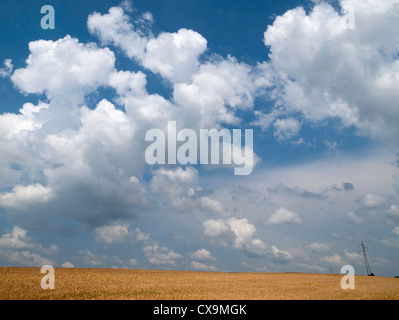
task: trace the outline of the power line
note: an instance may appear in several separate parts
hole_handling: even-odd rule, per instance
[[[363,241],[361,241],[361,245],[363,254],[366,267],[366,271],[368,276],[373,276],[375,275],[371,272],[371,268],[367,257],[366,250],[366,249],[364,245]]]

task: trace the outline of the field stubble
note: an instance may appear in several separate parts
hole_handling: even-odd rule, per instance
[[[45,275],[40,273],[40,268],[0,268],[0,300],[45,300],[49,299],[64,300],[111,300],[116,299],[155,300],[285,300],[330,300],[399,299],[399,279],[382,277],[355,276],[355,290],[342,290],[340,284],[343,275],[339,274],[274,273],[231,273],[209,272],[173,271],[141,270],[135,269],[79,269],[55,268],[55,290],[43,290],[40,284],[41,278]]]

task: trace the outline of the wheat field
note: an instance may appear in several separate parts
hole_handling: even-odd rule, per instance
[[[0,268],[0,300],[7,300],[123,300],[255,300],[363,300],[375,299],[379,300],[394,299],[399,300],[399,278],[355,276],[355,289],[342,290],[340,284],[343,275],[339,274],[276,273],[232,273],[210,272],[172,271],[140,270],[136,269],[79,269],[55,268],[55,289],[42,290],[40,283],[43,276],[40,272],[40,268],[7,268]]]

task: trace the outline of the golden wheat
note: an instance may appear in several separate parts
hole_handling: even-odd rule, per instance
[[[43,290],[40,285],[41,279],[44,275],[40,273],[40,268],[0,268],[0,300],[26,300],[47,299],[66,300],[70,299],[85,300],[93,299],[104,300],[122,299],[155,300],[268,300],[276,299],[301,300],[313,299],[334,300],[348,299],[352,300],[365,299],[399,299],[399,279],[382,277],[355,276],[355,290],[342,290],[340,284],[343,275],[325,274],[279,273],[233,273],[211,272],[167,271],[124,269],[77,269],[55,268],[55,290]]]

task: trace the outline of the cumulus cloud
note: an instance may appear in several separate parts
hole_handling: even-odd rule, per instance
[[[289,223],[300,224],[302,221],[298,214],[283,207],[280,207],[280,208],[274,211],[270,217],[266,222],[266,224],[278,224]]]
[[[78,39],[73,38],[69,36],[65,37],[56,41],[49,40],[47,41],[43,40],[33,41],[29,43],[30,55],[26,61],[27,67],[15,70],[11,77],[11,79],[15,86],[23,92],[28,93],[40,94],[45,93],[49,99],[54,99],[58,98],[68,102],[77,103],[81,103],[84,99],[84,95],[96,90],[99,86],[106,85],[108,81],[108,74],[114,70],[115,56],[113,52],[107,48],[98,48],[96,44],[92,43],[86,44],[79,43]]]
[[[367,193],[361,197],[360,202],[363,205],[367,208],[373,208],[381,206],[385,204],[387,200],[385,196],[383,195],[375,194],[371,193]]]
[[[252,237],[256,231],[256,230],[255,226],[249,223],[247,219],[242,219],[232,218],[228,220],[228,224],[235,236],[234,242],[233,245],[235,248],[242,248]]]
[[[320,266],[316,265],[311,265],[304,263],[297,263],[296,266],[303,268],[307,270],[311,270],[313,272],[318,272],[325,273],[326,271],[326,269]]]
[[[150,39],[147,43],[142,61],[143,65],[154,72],[158,72],[164,77],[175,83],[189,81],[192,74],[194,74],[198,70],[199,64],[198,58],[207,49],[207,40],[195,31],[183,28],[174,33],[163,32],[156,38]]]
[[[143,205],[145,201],[145,190],[138,179],[130,179],[144,167],[144,160],[132,163],[131,159],[137,147],[134,141],[134,126],[122,111],[116,109],[114,105],[103,99],[94,110],[83,107],[81,111],[81,127],[77,130],[47,135],[45,142],[45,150],[44,157],[50,163],[57,163],[56,167],[49,167],[44,170],[49,185],[53,187],[56,193],[61,194],[60,202],[69,201],[69,207],[74,207],[73,211],[67,213],[79,220],[85,221],[91,225],[106,223],[110,219],[133,216],[132,208],[136,205]],[[114,204],[119,204],[111,210]]]
[[[22,210],[26,209],[32,206],[32,205],[45,203],[53,199],[55,195],[52,189],[48,187],[45,187],[40,184],[36,184],[28,186],[15,186],[11,192],[0,194],[0,207]]]
[[[349,219],[349,220],[356,224],[363,224],[365,220],[363,220],[365,219],[359,216],[355,213],[351,211],[350,212],[349,211],[347,215]]]
[[[203,196],[205,197],[201,197],[201,205],[206,209],[218,215],[227,215],[221,203],[217,200],[211,198],[207,196]]]
[[[145,255],[150,263],[154,265],[170,265],[175,266],[175,260],[184,258],[181,254],[177,253],[170,249],[166,247],[161,247],[157,244],[155,243],[153,244],[144,246],[143,249]]]
[[[61,265],[63,269],[64,268],[72,268],[76,267],[71,263],[72,262],[66,261]]]
[[[218,270],[215,266],[209,265],[207,265],[203,263],[197,261],[193,261],[192,260],[191,265],[195,270],[206,271],[218,271]]]
[[[134,58],[146,68],[152,71],[160,74],[165,78],[175,82],[181,82],[188,81],[191,75],[195,73],[199,65],[198,57],[207,49],[207,40],[195,31],[183,28],[174,33],[162,32],[155,38],[150,31],[148,26],[153,20],[152,16],[148,13],[142,16],[142,18],[132,23],[121,7],[114,7],[109,10],[109,13],[102,15],[96,12],[88,17],[88,28],[91,33],[97,36],[105,44],[112,44],[122,49],[130,58]],[[147,22],[144,27],[143,29],[143,22]]]
[[[136,266],[138,263],[136,259],[131,259],[126,263],[130,266]]]
[[[0,248],[7,249],[34,249],[46,255],[50,255],[58,252],[59,251],[58,247],[54,244],[47,248],[44,247],[39,243],[30,237],[28,235],[28,231],[15,225],[11,232],[3,234],[0,239]]]
[[[77,252],[79,256],[78,258],[83,264],[89,267],[98,268],[106,266],[107,263],[109,259],[105,254],[99,256],[93,253],[89,250],[81,250]]]
[[[125,223],[119,223],[121,224],[116,224],[105,226],[95,228],[96,238],[95,238],[97,242],[102,242],[108,244],[115,243],[132,242],[134,235],[133,231],[129,231],[129,224]]]
[[[0,261],[4,264],[15,266],[23,266],[38,267],[47,264],[54,265],[54,261],[44,257],[41,255],[51,255],[57,253],[59,250],[57,246],[53,244],[48,248],[46,248],[32,238],[28,236],[28,231],[15,225],[11,232],[3,234],[0,238]]]
[[[188,83],[179,83],[174,86],[173,94],[173,98],[177,105],[181,106],[187,115],[191,116],[185,121],[191,128],[207,128],[224,123],[229,124],[240,124],[240,119],[236,117],[233,111],[242,109],[247,110],[253,108],[256,88],[253,77],[251,66],[239,62],[233,57],[230,56],[226,59],[218,59],[217,61],[204,63],[200,66],[198,72],[192,75],[192,81]]]
[[[341,22],[343,18],[339,10],[325,2],[317,2],[308,13],[301,7],[286,11],[283,15],[277,16],[273,24],[268,27],[264,35],[264,44],[270,48],[270,62],[261,66],[270,82],[275,86],[272,95],[278,102],[276,107],[280,110],[284,108],[286,113],[299,112],[309,120],[315,122],[328,118],[339,118],[344,126],[354,125],[362,132],[370,135],[388,138],[390,133],[394,133],[397,138],[397,121],[396,102],[399,96],[395,89],[398,85],[398,53],[395,13],[395,0],[391,0],[380,3],[373,1],[344,0],[340,2],[340,6],[353,6],[356,19],[355,30],[343,28]]]
[[[145,160],[130,161],[141,144],[134,139],[134,125],[122,111],[116,109],[114,105],[106,100],[101,100],[95,109],[90,109],[84,106],[77,109],[66,110],[65,117],[60,117],[66,122],[58,127],[58,111],[52,108],[58,104],[25,104],[18,115],[4,114],[0,116],[2,148],[4,152],[1,162],[4,166],[0,171],[2,187],[11,190],[0,194],[0,206],[5,207],[27,227],[35,218],[35,214],[25,215],[27,207],[46,215],[55,210],[58,215],[67,215],[78,220],[83,220],[92,225],[107,223],[107,219],[116,219],[135,215],[132,209],[135,205],[145,205],[145,191],[138,179],[131,179],[143,171]],[[54,122],[45,118],[53,113]],[[71,127],[64,131],[64,125]],[[18,171],[12,168],[17,165]],[[69,116],[75,119],[71,122]],[[26,183],[33,180],[32,184]],[[58,209],[54,210],[55,205]]]
[[[344,248],[344,253],[346,258],[351,261],[361,261],[363,258],[363,256],[358,253],[354,252],[352,253],[345,249]]]
[[[146,91],[145,87],[147,82],[145,74],[141,72],[121,71],[116,71],[109,74],[109,85],[115,89],[119,96],[125,96],[130,95],[141,96],[146,95]]]
[[[225,222],[221,220],[216,220],[210,219],[203,222],[204,231],[204,235],[211,237],[216,237],[225,234],[230,231],[229,227]]]
[[[89,15],[87,23],[88,29],[91,33],[95,35],[105,44],[112,44],[120,48],[130,57],[140,59],[143,55],[148,39],[141,29],[136,30],[134,26],[130,21],[129,17],[125,15],[122,7],[112,7],[107,14],[102,15],[99,13],[94,13]]]
[[[396,205],[391,205],[387,213],[388,218],[393,220],[394,222],[399,223],[399,207]]]
[[[233,217],[232,218],[215,220],[213,219],[206,220],[203,224],[204,234],[210,238],[214,238],[218,239],[218,244],[222,246],[226,246],[228,241],[232,242],[232,247],[236,249],[242,249],[247,257],[254,258],[265,256],[268,252],[268,247],[262,240],[254,237],[257,228],[245,218],[241,219]]]
[[[126,15],[121,7],[112,7],[107,14],[94,13],[88,17],[88,30],[95,35],[105,44],[111,44],[122,49],[130,58],[134,59],[144,67],[161,75],[173,84],[173,101],[180,109],[175,113],[173,106],[155,94],[125,99],[128,111],[132,106],[139,107],[147,118],[156,116],[161,112],[169,119],[178,119],[188,127],[195,129],[218,126],[222,123],[233,124],[238,124],[241,120],[234,115],[234,110],[241,109],[249,110],[253,107],[257,90],[260,86],[254,68],[244,63],[239,63],[234,57],[230,56],[226,59],[215,55],[201,63],[198,58],[207,50],[207,41],[203,36],[192,30],[183,28],[174,33],[162,32],[156,37],[150,32],[148,25],[144,31]],[[152,105],[161,103],[161,109]],[[151,106],[147,106],[149,102]]]
[[[212,256],[209,250],[203,248],[196,251],[190,255],[193,260],[206,261],[215,261],[216,259],[216,258]]]
[[[151,241],[151,237],[149,233],[145,233],[143,232],[138,228],[137,227],[135,231],[136,235],[136,239],[138,242],[147,243]]]
[[[313,242],[308,245],[308,246],[313,252],[320,253],[324,253],[329,251],[330,249],[329,245],[322,243],[317,242]]]
[[[399,175],[394,175],[393,178],[394,178],[394,182],[393,186],[396,191],[396,192],[399,196]]]
[[[43,257],[39,254],[35,253],[25,250],[21,251],[9,250],[0,250],[0,259],[6,263],[6,265],[25,267],[40,267],[46,265],[55,265],[54,261]]]
[[[274,245],[270,248],[272,248],[272,252],[274,260],[275,261],[280,263],[284,263],[292,259],[292,254],[286,251],[280,250],[275,246]]]
[[[380,182],[371,190],[364,183],[364,175],[352,172],[359,164],[340,167],[330,165],[286,168],[270,175],[276,180],[290,180],[291,184],[259,188],[262,200],[256,199],[247,206],[227,201],[227,196],[217,197],[201,188],[201,171],[190,167],[149,169],[143,156],[145,148],[143,136],[149,128],[165,128],[169,119],[176,120],[180,127],[197,129],[245,126],[249,118],[256,118],[251,124],[266,130],[271,129],[277,142],[289,141],[293,144],[306,145],[305,140],[299,136],[303,126],[322,125],[330,120],[338,120],[340,128],[354,126],[361,132],[372,136],[397,138],[398,64],[397,27],[392,16],[392,0],[377,5],[374,1],[347,0],[339,2],[356,8],[356,30],[342,29],[340,10],[319,0],[308,13],[302,8],[292,9],[277,17],[264,34],[265,45],[270,49],[269,60],[251,66],[229,55],[225,58],[208,52],[207,40],[196,31],[184,28],[171,32],[152,33],[153,15],[148,12],[139,14],[128,0],[104,14],[94,13],[87,18],[88,29],[106,48],[93,43],[83,43],[69,36],[53,41],[31,41],[25,67],[15,70],[10,59],[5,60],[0,76],[9,79],[22,94],[45,95],[46,102],[25,103],[18,113],[3,113],[0,118],[0,206],[6,209],[10,220],[21,222],[22,227],[0,237],[0,247],[5,261],[24,261],[29,265],[47,259],[40,256],[57,252],[56,245],[45,248],[37,244],[31,245],[26,231],[39,227],[34,222],[46,216],[59,223],[59,218],[85,224],[91,229],[95,242],[109,244],[135,242],[142,245],[145,258],[152,265],[174,267],[184,256],[164,246],[139,229],[130,230],[127,220],[135,218],[147,208],[162,207],[167,214],[172,210],[211,214],[213,218],[202,222],[203,234],[210,242],[240,250],[249,258],[270,256],[274,262],[286,262],[294,259],[291,253],[266,244],[256,236],[256,226],[251,223],[264,214],[264,203],[280,204],[267,221],[268,225],[303,222],[298,214],[285,208],[292,207],[301,212],[309,212],[309,221],[316,201],[334,201],[347,197],[342,214],[357,223],[367,223],[370,212],[381,213],[394,222],[398,221],[394,198],[379,190]],[[121,259],[84,250],[78,254],[78,261],[88,266],[123,265]],[[170,98],[147,91],[147,75],[150,70],[165,79],[161,84],[169,90]],[[192,269],[214,270],[202,262],[215,258],[205,248],[192,253]],[[115,56],[121,52],[137,62],[140,70],[117,70]],[[339,198],[332,187],[321,186],[320,173],[330,172],[332,166],[339,179],[322,176],[347,191]],[[362,161],[362,171],[366,168],[371,180],[389,171]],[[316,253],[328,253],[328,245],[313,241],[307,248]],[[256,98],[261,96],[276,103],[270,108],[259,105],[254,112]],[[341,145],[338,139],[324,139],[326,147],[335,152]],[[94,97],[94,93],[103,87],[109,89],[110,98]],[[342,257],[335,255],[319,261],[342,262]],[[357,197],[358,210],[352,210],[351,197]],[[394,189],[399,193],[399,176],[394,176]],[[246,213],[245,218],[231,216],[241,211]],[[137,265],[137,261],[132,259],[126,264]],[[299,178],[304,184],[300,187],[296,186]]]
[[[193,202],[190,200],[197,187],[198,179],[199,178],[197,170],[191,167],[183,168],[179,167],[173,170],[163,169],[159,169],[153,172],[153,176],[151,182],[151,191],[164,194],[168,196],[173,207],[180,210],[186,210],[193,206]]]
[[[15,249],[22,249],[33,248],[36,246],[35,245],[27,235],[27,231],[17,226],[16,225],[10,233],[3,234],[1,238],[0,239],[0,248]]]
[[[136,228],[136,237],[137,241],[143,244],[143,250],[144,254],[149,262],[153,265],[157,265],[174,266],[176,265],[176,260],[184,259],[182,255],[173,251],[173,250],[169,248],[164,246],[160,246],[158,241],[152,239],[150,235],[143,232],[140,229]]]
[[[340,265],[341,266],[345,264],[345,262],[339,254],[334,254],[336,255],[322,257],[321,260],[321,261],[336,265]]]
[[[274,134],[278,141],[280,142],[286,140],[288,140],[298,135],[298,134],[300,130],[300,125],[299,121],[291,117],[284,119],[277,119],[274,124],[274,130],[275,128]]]
[[[10,59],[5,59],[3,62],[4,67],[2,68],[0,68],[0,77],[4,78],[8,78],[12,74],[13,68],[12,60]]]
[[[125,267],[124,262],[124,261],[116,256],[109,257],[106,254],[98,255],[92,252],[88,249],[84,250],[82,250],[78,251],[78,258],[77,258],[79,262],[87,267],[94,268],[100,268],[109,267],[114,268]],[[71,266],[68,262],[64,263],[69,267],[71,267],[72,263]]]

